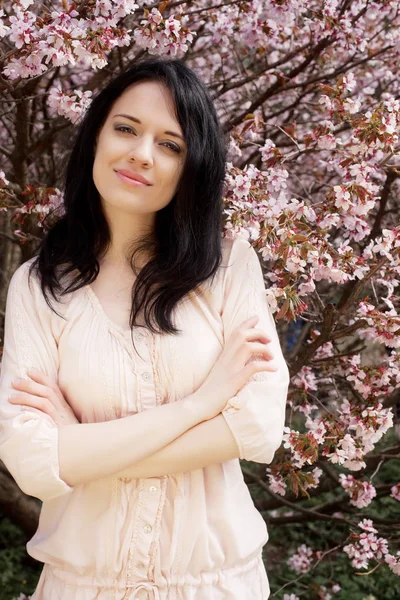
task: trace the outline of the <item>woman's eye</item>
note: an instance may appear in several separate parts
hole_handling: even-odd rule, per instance
[[[119,131],[127,130],[129,132],[133,132],[135,131],[131,128],[127,126],[121,125],[123,126],[117,126],[115,129]]]
[[[135,130],[128,126],[122,125],[115,127],[115,130],[123,132],[134,133],[136,134]],[[180,147],[170,142],[166,142],[164,145],[172,150],[177,153],[180,153],[181,151]]]
[[[169,142],[168,141],[165,145],[172,149],[174,151],[178,153],[181,151],[179,147],[174,144],[173,144]]]

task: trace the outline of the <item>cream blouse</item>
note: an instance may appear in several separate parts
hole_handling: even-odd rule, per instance
[[[257,373],[226,405],[222,413],[239,447],[241,459],[269,464],[282,440],[289,375],[266,297],[261,267],[256,252],[244,238],[223,239],[223,261],[213,281],[201,285],[201,293],[190,293],[175,312],[175,325],[183,331],[178,335],[157,335],[138,327],[133,333],[137,354],[132,346],[131,333],[110,321],[89,285],[65,296],[56,307],[65,320],[56,315],[47,305],[34,274],[28,287],[28,268],[33,258],[22,264],[12,276],[7,295],[4,348],[0,377],[0,457],[23,492],[42,501],[38,530],[26,546],[29,555],[45,564],[32,600],[266,600],[269,596],[268,580],[260,553],[268,538],[266,524],[254,506],[237,459],[174,475],[142,479],[107,477],[71,487],[59,477],[58,448],[58,429],[52,418],[37,409],[8,403],[12,380],[33,368],[46,373],[57,383],[81,423],[119,419],[190,395],[200,387],[223,349],[224,342],[238,325],[255,313],[260,317],[256,327],[264,329],[272,339],[271,348],[278,371]]]

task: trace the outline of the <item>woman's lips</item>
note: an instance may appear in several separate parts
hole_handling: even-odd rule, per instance
[[[145,187],[148,186],[144,183],[131,178],[124,175],[117,171],[116,172],[117,176],[123,181],[130,185],[135,187],[138,186],[143,186]]]

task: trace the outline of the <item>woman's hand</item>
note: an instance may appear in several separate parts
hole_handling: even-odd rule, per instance
[[[272,341],[263,330],[254,328],[259,318],[256,314],[242,323],[235,329],[227,341],[223,350],[204,382],[192,396],[199,401],[206,420],[210,419],[218,415],[223,409],[228,400],[237,394],[240,390],[255,373],[262,372],[274,372],[278,370],[276,365],[271,364],[274,358],[273,354],[267,346]],[[259,359],[253,360],[256,355]]]
[[[51,381],[48,376],[36,371],[28,371],[28,374],[31,379],[17,379],[12,382],[12,387],[18,391],[10,395],[9,400],[10,404],[18,404],[35,408],[50,416],[59,428],[65,425],[80,423],[72,409],[64,397],[59,387]]]

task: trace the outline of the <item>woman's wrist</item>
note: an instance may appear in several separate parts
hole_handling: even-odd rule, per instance
[[[193,416],[196,421],[196,424],[201,422],[206,421],[218,415],[215,414],[211,414],[209,404],[206,400],[203,393],[194,392],[194,393],[182,399],[184,410]]]
[[[182,399],[183,410],[193,417],[197,424],[212,418],[209,414],[209,408],[204,400],[201,395],[196,392]]]

